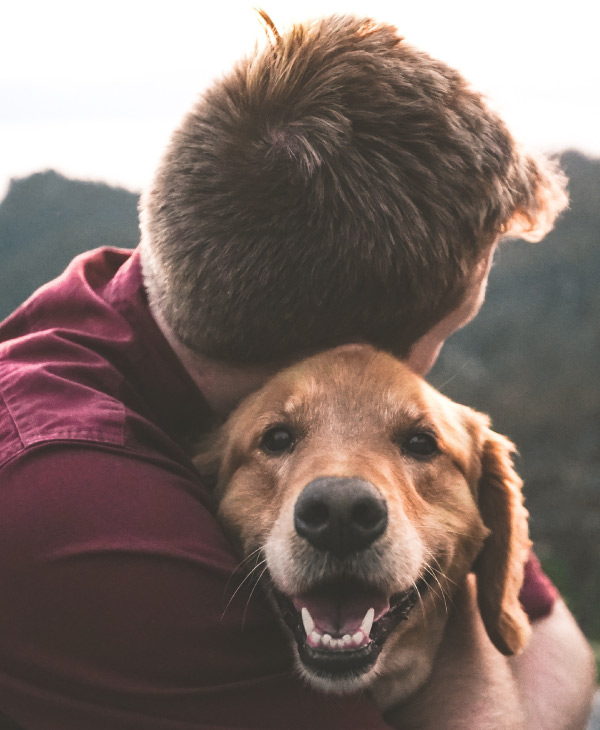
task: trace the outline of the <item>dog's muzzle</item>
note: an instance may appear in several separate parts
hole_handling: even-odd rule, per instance
[[[294,510],[294,527],[297,535],[331,566],[326,575],[307,590],[295,595],[274,594],[284,619],[296,638],[299,656],[306,670],[313,676],[333,682],[356,679],[367,673],[375,663],[388,636],[402,619],[407,618],[418,598],[418,586],[391,596],[376,586],[376,576],[370,581],[356,578],[349,569],[351,563],[365,559],[367,565],[369,555],[378,539],[385,535],[388,523],[387,503],[373,484],[359,478],[324,476],[311,481],[298,496]]]

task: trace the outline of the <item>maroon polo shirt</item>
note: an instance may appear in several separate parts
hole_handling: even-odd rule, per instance
[[[203,431],[211,420],[207,405],[151,318],[142,284],[138,253],[103,248],[77,257],[61,277],[42,288],[0,326],[0,709],[28,730],[362,730],[388,727],[365,696],[330,697],[309,690],[294,674],[288,644],[261,593],[240,585],[237,561],[216,522],[210,497],[181,446],[189,434]],[[529,603],[537,616],[551,609],[554,593],[533,568],[528,579]]]

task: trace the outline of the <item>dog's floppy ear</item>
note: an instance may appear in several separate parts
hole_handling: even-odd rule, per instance
[[[506,655],[516,654],[524,647],[530,632],[529,621],[519,602],[519,594],[531,543],[528,534],[528,513],[523,504],[522,483],[513,466],[512,455],[515,446],[507,439],[493,432],[488,428],[484,428],[481,462],[482,469],[479,484],[479,507],[482,518],[490,533],[475,564],[479,609],[488,635],[498,650]]]

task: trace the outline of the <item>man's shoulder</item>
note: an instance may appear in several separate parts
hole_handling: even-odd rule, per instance
[[[10,346],[0,353],[0,463],[11,458],[20,451],[40,443],[61,440],[90,441],[121,446],[125,437],[125,406],[117,397],[122,379],[117,370],[98,353],[67,338],[59,331],[35,333],[11,341]]]
[[[211,415],[202,395],[165,340],[150,313],[143,283],[138,253],[111,249],[99,249],[76,258],[61,276],[43,287],[0,326],[0,465],[20,451],[48,442],[64,441],[102,444],[138,452],[149,458],[168,458],[175,462],[190,464],[182,446],[190,435],[204,429]]]
[[[118,352],[113,343],[133,338],[131,327],[105,294],[130,256],[130,252],[100,248],[77,257],[60,277],[44,286],[0,325],[0,464],[26,449],[41,443],[61,440],[90,441],[119,446],[124,443],[125,406],[122,401],[123,377],[118,368]]]

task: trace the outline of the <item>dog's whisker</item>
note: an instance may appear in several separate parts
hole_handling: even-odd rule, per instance
[[[252,578],[254,573],[261,567],[267,563],[266,559],[261,560],[252,570],[247,573],[234,592],[227,603],[220,618],[222,620],[230,606],[235,597],[242,588],[246,582]],[[259,580],[267,569],[267,567],[265,567],[258,579]],[[252,591],[255,589],[253,587]]]
[[[450,529],[451,528],[445,528],[448,533],[464,537],[470,538],[474,538],[478,537],[478,533],[472,533],[462,532]]]
[[[425,568],[424,572],[432,578],[438,584],[439,592],[434,588],[430,581],[428,581],[429,588],[433,594],[443,601],[445,609],[446,604],[444,591],[436,574],[432,567],[426,564],[424,567]]]
[[[450,594],[444,587],[440,580],[440,576],[446,582],[451,582],[442,569],[438,559],[436,557],[431,551],[426,550],[429,558],[437,564],[437,568],[429,562],[425,562],[425,572],[429,574],[434,579],[438,586],[441,594],[440,597],[442,599],[446,613],[448,613],[448,600],[450,600]],[[433,592],[438,595],[436,591],[430,586]]]
[[[457,588],[459,587],[457,583],[448,576],[438,564],[436,571],[437,575],[441,576],[444,582],[452,585]],[[447,589],[446,594],[449,598],[450,594]]]
[[[448,608],[452,608],[454,605],[454,599],[453,594],[449,591],[447,587],[445,589],[440,585],[442,591],[444,596],[444,601],[447,613],[448,613]],[[441,569],[437,571],[437,575],[441,576],[445,583],[449,583],[457,587],[459,587],[457,583],[451,579],[450,579]]]
[[[255,564],[259,557],[263,548],[259,547],[246,556],[235,566],[230,575],[225,586],[223,593],[226,595],[228,591],[230,585],[233,578],[241,572],[243,572],[245,566],[250,563],[253,558],[255,558]]]
[[[437,584],[439,588],[439,593],[430,583],[429,585],[430,589],[437,597],[441,599],[444,604],[444,607],[447,613],[446,594],[435,572],[431,566],[427,565],[425,567],[425,572],[433,578]]]
[[[419,603],[422,611],[423,619],[426,629],[428,629],[428,621],[426,609],[425,605],[423,600],[418,586],[416,582],[413,579],[411,582],[413,586],[416,591]]]
[[[244,565],[248,563],[255,557],[255,562],[262,552],[263,548],[264,547],[260,546],[247,555],[236,567],[234,570],[234,573],[240,570]]]
[[[243,586],[252,576],[267,560],[263,559],[249,571],[246,573],[240,583],[231,596],[225,608],[226,611],[227,609],[236,595]]]
[[[437,390],[438,390],[443,393],[443,389],[458,376],[466,366],[467,365],[467,361],[465,361],[457,371],[449,378],[443,383],[439,386],[437,386]]]
[[[430,560],[434,561],[438,574],[442,577],[444,581],[458,588],[458,584],[447,575],[441,565],[438,559],[431,550],[426,550]],[[449,598],[449,594],[447,591],[446,594]]]
[[[267,565],[262,571],[256,580],[248,598],[246,602],[242,619],[242,628],[244,628],[248,607],[254,593],[262,578],[268,569]]]

